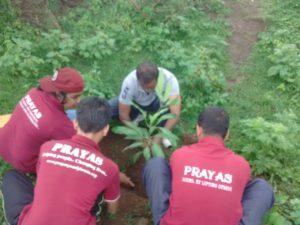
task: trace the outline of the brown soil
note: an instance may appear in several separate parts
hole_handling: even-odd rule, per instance
[[[143,185],[142,186],[141,174],[144,163],[144,160],[141,158],[136,164],[132,165],[130,162],[130,156],[135,150],[122,151],[130,142],[123,138],[125,137],[111,133],[100,143],[101,150],[104,154],[113,160],[119,165],[120,169],[128,175],[132,180],[135,184],[134,189],[122,186],[121,194],[120,203],[118,212],[116,220],[109,220],[104,218],[101,224],[108,225],[120,225],[127,224],[146,225],[150,223],[151,218],[145,191]]]
[[[260,6],[261,2],[260,0],[244,0],[240,1],[232,0],[226,0],[225,3],[232,11],[229,20],[230,25],[232,34],[229,40],[229,47],[230,63],[232,67],[233,71],[234,78],[228,80],[228,89],[230,90],[234,84],[241,82],[243,80],[243,76],[240,71],[240,66],[245,63],[250,53],[253,46],[257,40],[258,34],[263,31],[264,31],[265,27],[264,21],[262,19],[262,14]]]
[[[108,225],[121,225],[126,224],[130,221],[137,225],[145,225],[150,224],[151,218],[147,197],[142,183],[141,176],[143,166],[145,162],[142,157],[136,164],[132,165],[130,162],[130,156],[135,150],[121,151],[131,143],[123,138],[125,137],[111,133],[100,143],[101,151],[107,156],[113,160],[119,165],[120,169],[128,175],[132,180],[135,184],[135,188],[122,187],[120,202],[117,218],[116,220],[109,220],[104,218],[101,224]],[[183,144],[185,145],[194,143],[198,140],[195,135],[190,135],[186,134],[183,138]]]
[[[51,28],[60,29],[60,26],[56,16],[60,14],[62,14],[71,8],[75,7],[83,3],[83,0],[62,0],[58,1],[59,6],[59,10],[58,12],[54,12],[49,9],[49,1],[47,0],[12,0],[13,5],[17,8],[20,9],[22,19],[28,23],[29,23],[40,28],[41,29],[46,29]]]
[[[128,150],[124,152],[123,149],[131,143],[123,138],[125,137],[111,133],[101,142],[100,146],[105,155],[106,155],[115,161],[119,166],[121,171],[127,174],[132,180],[135,184],[135,186],[134,190],[137,194],[138,195],[142,197],[146,197],[146,195],[141,179],[141,174],[144,163],[144,159],[142,158],[135,164],[130,163],[130,156],[136,151],[134,150]]]

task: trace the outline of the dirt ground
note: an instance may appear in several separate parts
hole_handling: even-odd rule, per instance
[[[228,80],[228,89],[230,90],[234,84],[241,82],[243,78],[243,74],[241,74],[240,68],[246,61],[250,53],[253,46],[257,40],[258,34],[263,31],[264,31],[265,27],[264,21],[262,19],[261,4],[261,0],[243,0],[239,1],[231,0],[225,0],[225,4],[232,10],[231,14],[228,19],[231,27],[231,35],[228,41],[229,45],[229,50],[230,62],[232,69],[232,74],[234,78]]]
[[[142,159],[135,165],[130,165],[129,161],[131,152],[131,150],[123,152],[122,149],[128,146],[129,142],[125,140],[123,136],[117,135],[110,133],[100,144],[101,149],[104,154],[118,163],[120,169],[128,175],[136,185],[134,189],[122,187],[120,202],[117,218],[114,220],[105,220],[100,224],[109,225],[135,224],[142,218],[150,218],[148,203],[144,189],[142,185],[141,177],[141,173],[142,167],[144,163]],[[130,220],[133,223],[129,223]],[[145,225],[148,223],[144,223]]]

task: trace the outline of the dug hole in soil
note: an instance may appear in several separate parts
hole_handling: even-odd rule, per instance
[[[114,134],[110,132],[101,142],[99,145],[103,154],[111,159],[118,164],[121,171],[125,172],[125,174],[131,178],[135,185],[135,188],[126,187],[122,185],[121,188],[121,196],[120,200],[117,214],[117,218],[113,220],[109,220],[105,218],[101,221],[101,225],[120,225],[127,224],[129,220],[133,220],[136,225],[139,218],[149,218],[148,224],[150,224],[150,219],[151,217],[148,204],[148,200],[142,183],[141,176],[141,172],[144,164],[144,160],[140,159],[136,164],[132,165],[129,163],[130,157],[134,152],[134,150],[122,151],[124,148],[130,144],[130,141],[124,139],[124,136]],[[148,223],[144,223],[145,225]]]

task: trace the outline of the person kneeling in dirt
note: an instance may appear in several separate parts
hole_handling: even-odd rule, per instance
[[[224,146],[224,141],[228,137],[229,121],[229,116],[222,108],[212,107],[206,109],[200,113],[197,126],[198,143],[182,147],[176,150],[170,157],[170,166],[165,159],[160,157],[152,158],[146,162],[142,175],[147,194],[150,200],[154,223],[156,225],[176,225],[174,224],[195,225],[259,225],[264,215],[274,205],[274,194],[270,185],[264,179],[257,179],[251,180],[251,171],[248,162],[242,157],[233,153],[232,151]]]
[[[155,65],[148,63],[144,63],[140,65],[134,70],[124,79],[119,97],[110,100],[109,103],[112,109],[112,117],[118,117],[122,121],[131,121],[138,123],[143,120],[142,116],[137,109],[131,106],[131,102],[136,103],[139,107],[148,112],[157,112],[160,108],[160,101],[155,90],[157,85],[158,77],[161,73],[164,77],[164,93],[166,90],[166,88],[169,83],[171,84],[171,90],[169,95],[169,99],[178,99],[177,104],[169,106],[170,112],[176,115],[176,118],[167,120],[161,125],[170,130],[173,129],[177,122],[178,121],[181,109],[180,96],[180,92],[178,82],[175,76],[169,71],[163,68],[160,68]],[[163,139],[162,142],[165,147],[170,147],[170,141],[166,139]]]
[[[39,80],[38,87],[30,89],[18,103],[10,119],[3,128],[0,128],[0,156],[16,169],[25,173],[35,173],[37,160],[39,154],[40,146],[45,142],[54,139],[64,139],[72,137],[76,132],[72,123],[65,113],[65,109],[71,109],[76,107],[79,101],[84,88],[84,82],[80,73],[72,68],[65,67],[60,69],[52,76],[47,76]]]
[[[107,212],[112,213],[116,213],[118,201],[120,194],[120,179],[118,166],[111,160],[102,154],[98,144],[108,133],[110,116],[109,107],[107,102],[96,97],[91,97],[83,100],[79,103],[77,111],[77,118],[74,122],[77,133],[71,139],[61,140],[55,140],[44,143],[41,148],[38,160],[36,185],[34,189],[30,179],[22,173],[16,170],[12,170],[6,173],[3,179],[2,191],[4,200],[4,214],[6,219],[9,224],[30,225],[77,225],[89,225],[96,224],[96,217],[91,213],[99,195],[103,195],[104,199],[107,203]]]

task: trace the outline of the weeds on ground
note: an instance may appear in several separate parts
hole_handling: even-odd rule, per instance
[[[207,104],[224,102],[223,88],[224,84],[224,77],[222,73],[222,69],[226,60],[225,54],[226,46],[225,40],[228,35],[227,28],[223,18],[225,12],[223,2],[218,0],[210,1],[189,1],[167,0],[164,4],[145,1],[138,2],[138,5],[134,5],[129,2],[119,1],[86,1],[83,6],[72,9],[67,14],[59,19],[61,30],[55,30],[41,31],[35,28],[27,28],[20,23],[3,38],[3,45],[0,58],[1,72],[12,78],[20,76],[28,78],[38,78],[47,74],[52,74],[55,69],[64,66],[73,66],[81,71],[88,81],[86,93],[109,97],[118,94],[118,90],[125,75],[139,64],[145,61],[151,61],[174,72],[179,79],[183,95],[183,121],[188,122],[185,118],[190,114]],[[195,78],[195,85],[191,82]],[[192,101],[187,99],[198,99]],[[209,16],[213,13],[214,17]]]
[[[264,224],[271,225],[298,225],[300,212],[299,207],[300,191],[299,187],[300,175],[299,161],[300,157],[299,135],[300,123],[299,80],[300,76],[299,71],[299,21],[297,17],[300,7],[299,1],[295,0],[280,1],[272,0],[263,1],[267,21],[269,25],[266,31],[262,33],[251,57],[243,72],[248,75],[241,84],[237,85],[229,95],[229,102],[227,106],[232,117],[232,137],[229,145],[239,153],[245,156],[250,163],[254,176],[261,176],[270,181],[274,189],[276,197],[275,206],[270,214],[265,219]]]

